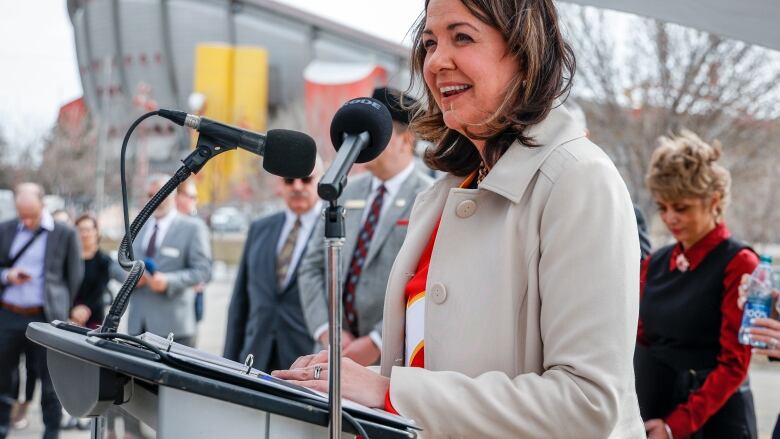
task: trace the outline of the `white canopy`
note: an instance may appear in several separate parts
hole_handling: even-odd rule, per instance
[[[780,1],[776,0],[564,0],[568,2],[621,11],[679,24],[735,39],[764,46],[771,49],[780,50]]]

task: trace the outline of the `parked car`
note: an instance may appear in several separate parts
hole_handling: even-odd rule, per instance
[[[236,207],[228,206],[216,208],[210,218],[210,223],[211,229],[215,232],[244,232],[248,229],[249,221],[246,215]]]

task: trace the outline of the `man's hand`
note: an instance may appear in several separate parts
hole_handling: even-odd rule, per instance
[[[671,439],[667,431],[665,422],[661,419],[651,419],[644,423],[648,439]]]
[[[381,353],[377,346],[369,336],[362,336],[352,341],[343,351],[343,356],[350,358],[359,364],[365,366],[373,365],[379,360]]]
[[[91,315],[91,309],[85,305],[81,304],[75,306],[71,311],[71,320],[75,323],[79,325],[84,326],[87,321]]]
[[[354,338],[350,332],[343,330],[342,329],[341,338],[342,353],[344,353],[344,350],[353,342]],[[319,340],[320,344],[324,347],[329,346],[329,331],[325,331],[324,333],[320,335]]]
[[[168,286],[168,282],[167,278],[165,274],[158,271],[150,278],[149,282],[149,286],[153,291],[157,293],[164,294],[167,290]]]
[[[10,285],[20,285],[25,283],[31,280],[31,276],[27,273],[19,269],[15,268],[10,268],[7,273],[7,280]]]
[[[141,277],[136,284],[136,288],[142,288],[146,286],[151,278],[152,277],[146,271]]]

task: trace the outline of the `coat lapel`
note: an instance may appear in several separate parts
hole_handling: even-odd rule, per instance
[[[392,203],[380,218],[377,228],[370,245],[364,266],[368,265],[379,251],[387,237],[403,214],[408,211],[414,200],[415,194],[414,190],[418,183],[417,175],[413,171],[402,184],[395,198],[386,202]]]
[[[464,178],[449,175],[438,181],[418,195],[410,214],[408,230],[403,244],[399,252],[389,277],[384,304],[383,335],[381,371],[382,375],[389,376],[392,366],[403,366],[404,350],[404,333],[406,302],[404,295],[404,290],[407,282],[414,274],[422,253],[429,240],[434,227],[438,222],[450,192],[453,188],[457,188]]]
[[[53,248],[59,245],[60,232],[60,228],[55,224],[54,228],[49,232],[47,232],[47,237],[45,249],[44,260],[44,272],[50,272],[49,267],[52,262],[50,259],[53,254]]]
[[[585,129],[575,123],[570,113],[564,107],[558,107],[553,109],[545,120],[540,123],[529,128],[528,134],[536,143],[543,146],[529,148],[516,141],[510,147],[480,184],[479,188],[491,191],[500,195],[515,203],[519,202],[537,171],[548,156],[560,145],[585,136]]]
[[[345,230],[346,240],[342,249],[341,266],[342,280],[345,280],[348,273],[353,254],[357,244],[359,234],[363,225],[362,218],[363,212],[368,208],[367,204],[367,200],[370,194],[371,183],[372,179],[368,177],[355,182],[356,186],[355,190],[350,192],[349,196],[345,196],[341,202],[347,212],[345,220]],[[363,208],[349,208],[350,204],[354,202],[362,202]],[[318,237],[313,238],[318,240]],[[323,242],[323,249],[325,248]]]

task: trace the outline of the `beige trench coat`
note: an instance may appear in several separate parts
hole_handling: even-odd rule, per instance
[[[645,437],[636,399],[632,361],[638,319],[639,251],[635,216],[626,186],[608,156],[588,140],[565,109],[557,108],[541,123],[528,130],[540,147],[530,148],[514,143],[476,190],[457,188],[463,178],[446,176],[416,198],[406,238],[391,272],[385,300],[381,374],[391,377],[390,395],[393,406],[403,415],[412,418],[424,429],[423,438],[535,438],[620,439]],[[416,269],[420,256],[440,215],[441,221],[430,264],[425,309],[425,369],[403,367],[405,311],[404,286]]]

